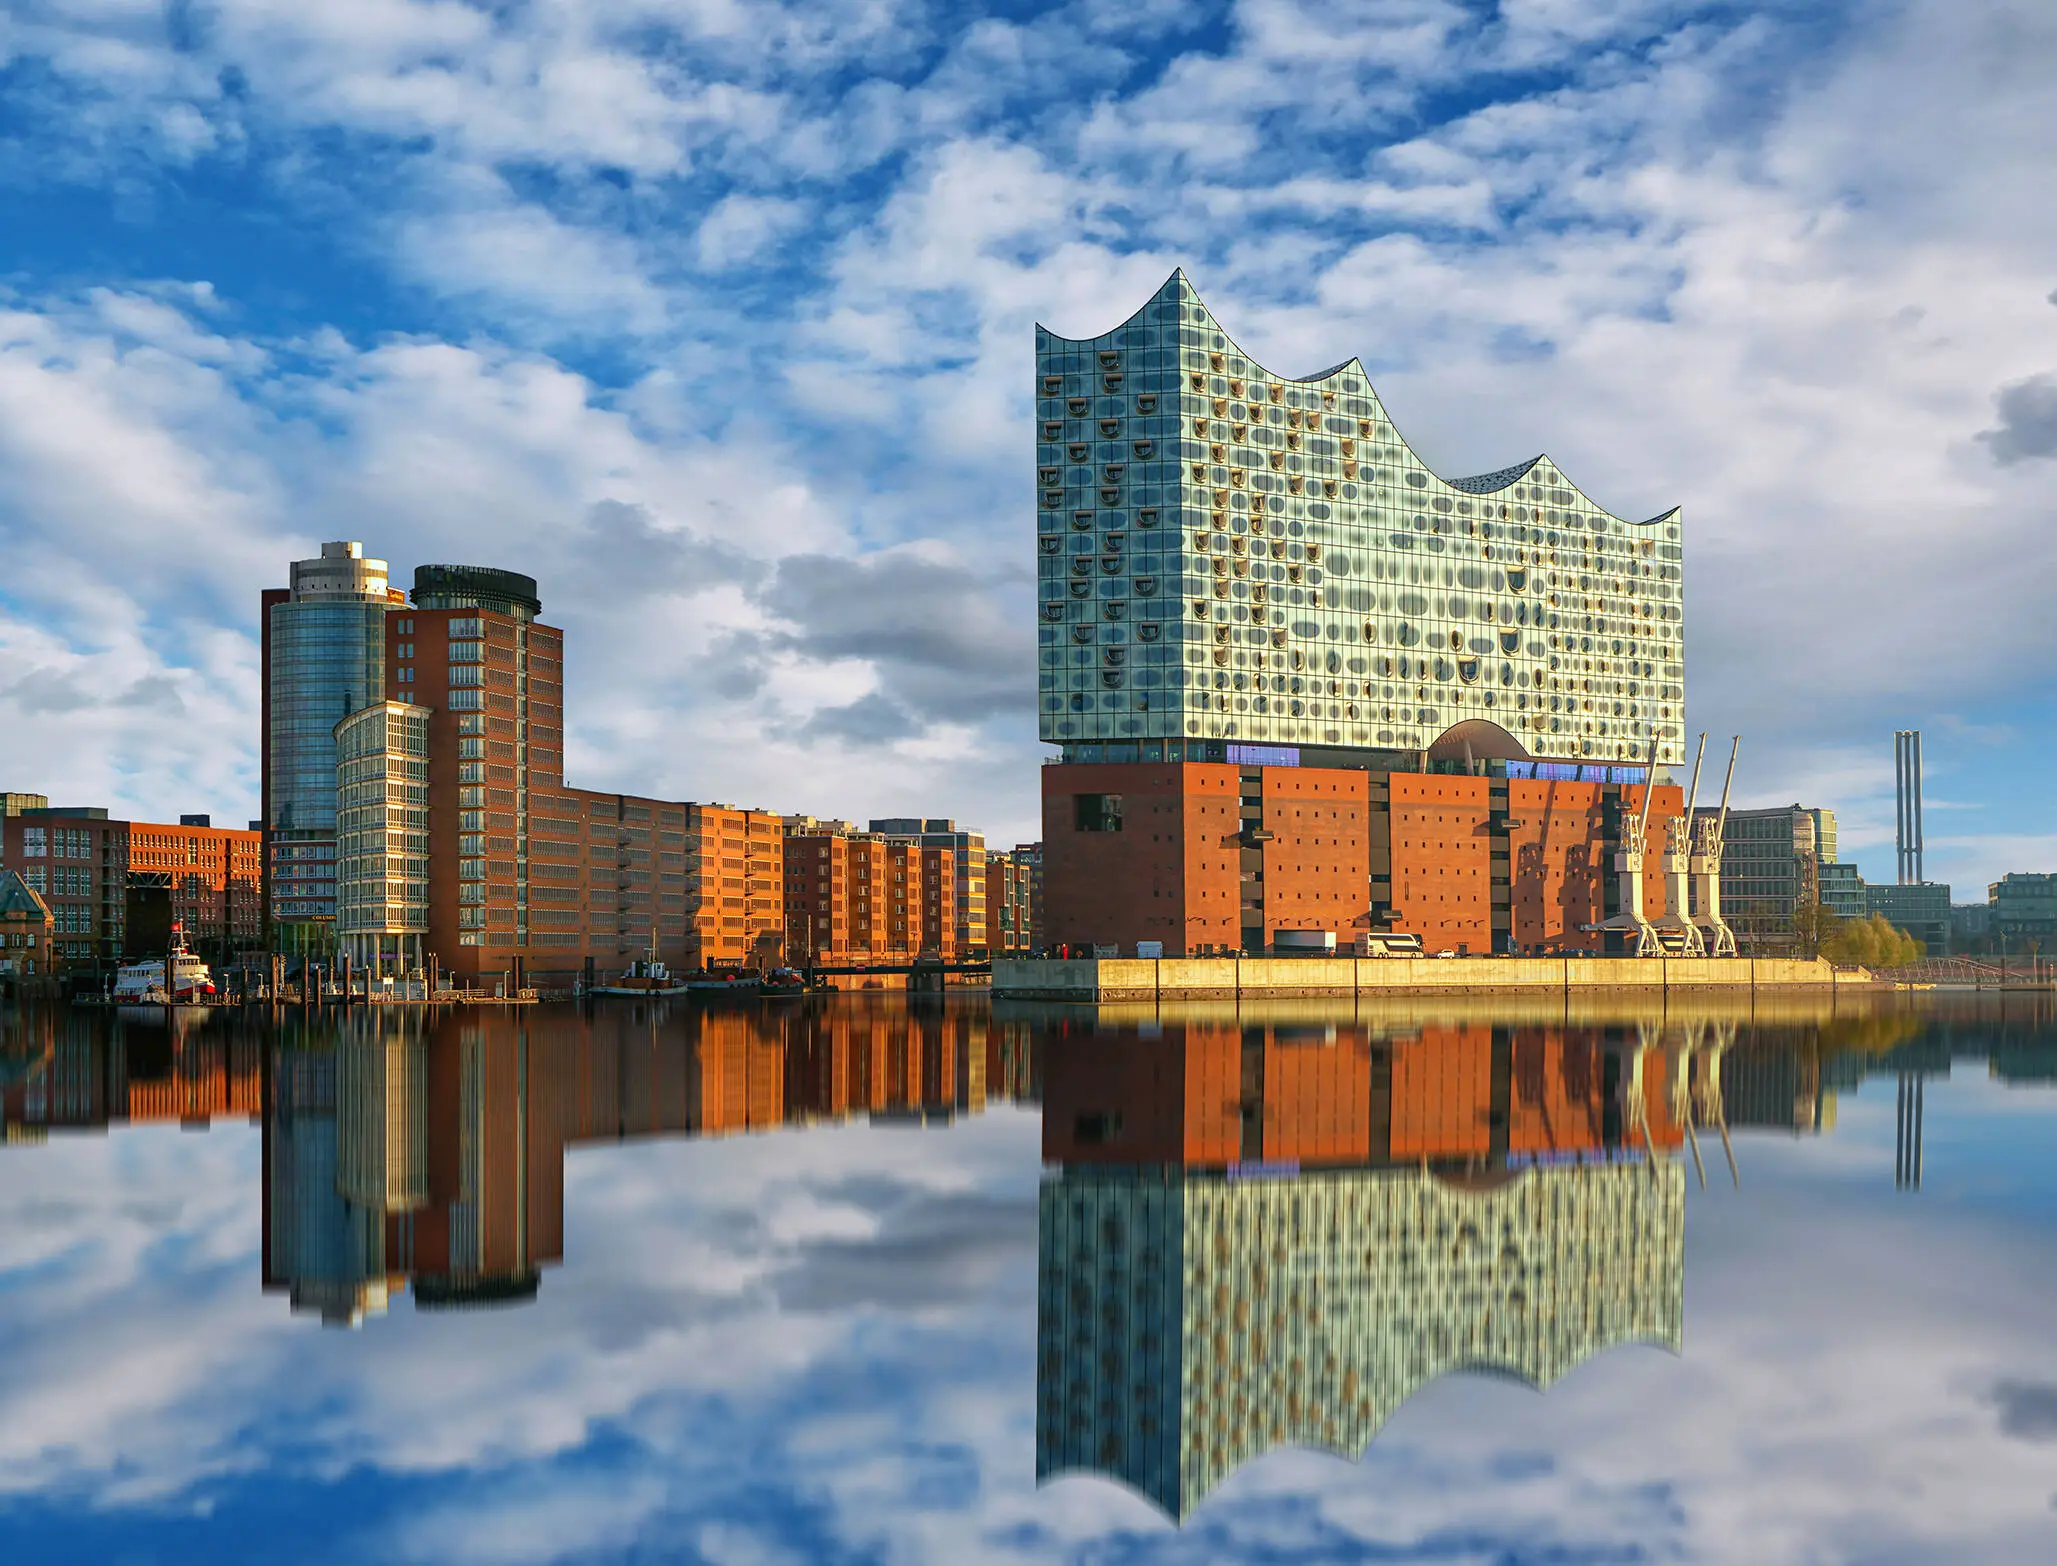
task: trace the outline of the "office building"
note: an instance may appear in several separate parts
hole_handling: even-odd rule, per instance
[[[386,561],[366,557],[357,543],[329,542],[318,557],[291,563],[288,588],[265,590],[261,600],[261,785],[266,838],[265,905],[283,946],[294,951],[325,954],[334,939],[335,895],[336,723],[386,697],[387,609],[405,598],[389,585]]]
[[[1952,904],[1950,919],[1950,948],[1953,953],[1988,952],[1997,947],[1993,910],[1990,902]]]
[[[1824,861],[1817,865],[1819,903],[1823,908],[1845,920],[1863,919],[1869,915],[1866,886],[1855,863]]]
[[[1795,806],[1727,812],[1721,867],[1722,916],[1734,931],[1741,955],[1790,956],[1798,946],[1793,922],[1801,910],[1823,902],[1821,887],[1822,854],[1818,836],[1825,824],[1833,845],[1834,819],[1831,812]],[[1703,818],[1719,815],[1718,808],[1702,807],[1695,814]]]
[[[1823,1081],[1821,1051],[1799,1049],[1782,1042],[1776,1046],[1746,1044],[1723,1052],[1719,1064],[1725,1119],[1729,1127],[1782,1130],[1798,1134],[1823,1134],[1833,1131],[1837,1118],[1837,1096],[1833,1083]]]
[[[2057,875],[2042,873],[2009,873],[1989,885],[1987,906],[1989,934],[2006,943],[2006,949],[2020,954],[2033,949],[2045,953],[2057,952]]]
[[[955,821],[945,818],[872,819],[868,830],[889,839],[918,844],[924,852],[924,949],[951,960],[987,957],[985,848],[983,834],[961,830]]]
[[[1426,923],[1425,938],[1479,952],[1596,947],[1590,917],[1662,915],[1662,879],[1646,876],[1642,909],[1608,910],[1610,837],[1650,771],[1683,761],[1682,523],[1676,509],[1636,523],[1595,506],[1544,457],[1472,478],[1443,481],[1405,445],[1355,360],[1305,381],[1278,377],[1240,352],[1177,272],[1132,319],[1098,338],[1074,341],[1037,328],[1039,726],[1060,760],[1043,770],[1048,940],[1072,945],[1162,940],[1167,954],[1264,948],[1284,929],[1353,933]],[[1652,840],[1681,805],[1666,787],[1655,802]],[[1515,819],[1535,833],[1539,853],[1516,853]],[[1143,856],[1138,831],[1162,852]]]
[[[1838,833],[1834,812],[1824,808],[1811,808],[1808,812],[1813,829],[1813,847],[1818,861],[1825,863],[1838,860]]]
[[[1952,918],[1951,889],[1947,883],[1912,883],[1891,885],[1869,885],[1866,889],[1868,911],[1884,917],[1887,922],[1919,941],[1928,956],[1945,956],[1951,952],[1950,937]]]

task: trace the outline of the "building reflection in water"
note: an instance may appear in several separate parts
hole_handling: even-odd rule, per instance
[[[265,1284],[333,1323],[357,1323],[406,1286],[421,1310],[517,1302],[536,1295],[542,1270],[563,1259],[563,1157],[581,1146],[660,1136],[716,1136],[859,1118],[938,1125],[985,1109],[989,1062],[1011,1079],[1021,1069],[981,1007],[908,1008],[889,1004],[718,1009],[660,1004],[459,1012],[360,1010],[335,1027],[325,1047],[283,1046],[274,1054],[272,1104],[265,1122]]]
[[[314,1017],[200,1009],[126,1014],[80,1008],[0,1009],[0,1125],[10,1143],[162,1120],[200,1130],[225,1115],[246,1116],[262,1125],[262,1286],[331,1324],[356,1325],[407,1291],[421,1309],[528,1301],[564,1252],[564,1159],[570,1150],[640,1138],[720,1136],[866,1118],[888,1125],[941,1126],[984,1109],[988,1098],[1033,1094],[1035,1073],[1025,1025],[994,1025],[982,1000],[910,1006],[895,999],[850,998],[831,1005],[706,1007],[670,1002],[433,1011],[379,1007]]]
[[[1511,1375],[1542,1388],[1599,1350],[1631,1340],[1681,1347],[1685,1167],[1670,1156],[1720,1110],[1720,1063],[1734,1024],[1595,1027],[1429,1024],[1392,1037],[1358,1024],[1165,1023],[1152,1038],[1077,1030],[1044,1040],[1044,1154],[1056,1170],[1039,1197],[1038,1479],[1081,1469],[1124,1481],[1180,1520],[1237,1466],[1283,1443],[1359,1456],[1396,1408],[1426,1382],[1459,1369]]]
[[[0,1132],[9,1144],[149,1122],[198,1129],[232,1116],[263,1127],[263,1284],[330,1323],[356,1323],[407,1290],[421,1308],[527,1300],[564,1251],[563,1161],[568,1152],[631,1138],[733,1134],[862,1117],[889,1124],[941,1125],[999,1098],[1048,1103],[1045,1157],[1062,1171],[1043,1196],[1043,1471],[1083,1467],[1122,1475],[1178,1513],[1247,1453],[1290,1438],[1356,1451],[1409,1387],[1467,1358],[1542,1382],[1600,1344],[1634,1336],[1675,1342],[1675,1299],[1648,1269],[1674,1266],[1676,1155],[1702,1156],[1695,1127],[1831,1131],[1838,1097],[1874,1074],[1920,1082],[1969,1057],[2009,1084],[2057,1081],[2057,1018],[2044,995],[1867,1006],[1801,1000],[1691,1021],[1567,1023],[1562,1010],[1504,997],[1405,1005],[1334,1021],[1330,1003],[1274,1003],[1275,1021],[1204,1003],[1171,1012],[872,999],[710,1008],[677,1003],[433,1012],[386,1009],[322,1015],[0,1006]],[[1901,1164],[1920,1168],[1919,1117],[1904,1116]],[[1298,1360],[1304,1387],[1252,1378]]]

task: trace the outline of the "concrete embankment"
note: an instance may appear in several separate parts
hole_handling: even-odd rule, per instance
[[[1398,995],[1472,993],[1535,994],[1601,990],[1738,992],[1873,987],[1876,982],[1864,969],[1839,969],[1826,962],[1782,959],[1536,958],[1385,959],[1252,957],[1248,958],[995,960],[992,987],[995,997],[1095,1002],[1194,998]]]

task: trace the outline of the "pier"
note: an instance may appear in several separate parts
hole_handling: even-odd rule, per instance
[[[992,966],[995,997],[1087,1002],[1262,996],[1289,997],[1476,993],[1563,994],[1579,991],[1625,990],[1659,994],[1677,990],[1737,993],[1764,989],[1833,991],[1843,987],[1878,988],[1871,973],[1818,960],[1727,958],[1372,958],[1225,957],[1172,959],[1122,958],[1043,960],[997,959]]]

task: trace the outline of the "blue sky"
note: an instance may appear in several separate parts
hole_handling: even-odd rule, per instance
[[[831,815],[955,814],[1008,841],[1035,833],[1028,414],[1033,323],[1084,336],[1119,321],[1180,264],[1241,343],[1287,374],[1361,355],[1405,434],[1444,473],[1480,472],[1548,449],[1601,503],[1628,515],[1686,508],[1690,726],[1743,735],[1746,801],[1831,805],[1868,874],[1890,874],[1891,730],[1919,725],[1928,737],[1931,870],[1969,896],[2002,870],[2057,868],[2047,804],[2052,479],[2057,470],[2057,213],[2045,197],[2057,16],[2033,0],[1741,5],[1575,0],[928,5],[890,0],[353,0],[10,0],[0,24],[0,783],[144,814],[256,812],[256,595],[325,537],[358,537],[397,568],[453,557],[531,572],[568,633],[572,781]]]
[[[1972,1054],[1927,1086],[1927,1185],[1918,1197],[1892,1189],[1894,1081],[1885,1075],[1844,1096],[1833,1135],[1738,1134],[1741,1185],[1688,1186],[1684,1352],[1628,1344],[1602,1352],[1541,1394],[1499,1377],[1447,1376],[1406,1402],[1360,1462],[1279,1449],[1230,1475],[1179,1531],[1123,1488],[1082,1476],[1034,1485],[1037,1117],[1001,1103],[944,1131],[847,1126],[577,1148],[565,1160],[565,1258],[521,1309],[421,1314],[404,1300],[357,1331],[325,1330],[260,1289],[259,1132],[230,1121],[198,1136],[167,1125],[0,1148],[0,1553],[41,1563],[379,1559],[470,1566],[665,1560],[735,1566],[812,1562],[1460,1562],[2012,1563],[2048,1558],[2056,1530],[2057,1350],[2050,1344],[2052,1089],[1998,1084]]]

